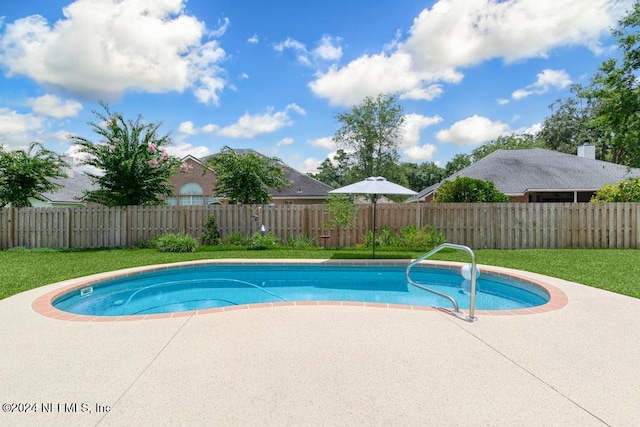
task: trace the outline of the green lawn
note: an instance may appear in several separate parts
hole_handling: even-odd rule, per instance
[[[0,299],[27,290],[66,279],[112,270],[145,265],[203,259],[238,258],[370,258],[370,251],[358,249],[346,249],[338,250],[322,249],[216,250],[205,249],[192,253],[161,253],[154,249],[123,249],[67,252],[31,251],[0,251]],[[596,249],[568,249],[561,250],[475,250],[477,263],[520,269],[552,276],[635,297],[640,299],[640,250]],[[406,251],[399,252],[378,250],[376,254],[377,258],[414,258],[420,256],[422,252]],[[442,251],[430,259],[468,261],[467,255],[456,251]]]

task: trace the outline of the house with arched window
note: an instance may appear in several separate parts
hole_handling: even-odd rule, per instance
[[[187,170],[176,174],[171,178],[174,189],[174,194],[166,199],[168,205],[206,205],[224,203],[229,203],[226,199],[215,196],[214,187],[215,175],[211,169],[205,165],[204,159],[198,159],[189,155],[182,159],[187,166]],[[333,188],[288,166],[284,165],[283,170],[285,175],[291,183],[290,187],[277,191],[273,191],[271,202],[275,204],[313,204],[324,203],[328,197],[328,192]]]

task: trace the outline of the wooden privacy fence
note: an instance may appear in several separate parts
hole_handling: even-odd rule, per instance
[[[217,205],[213,206],[134,206],[118,208],[97,207],[77,208],[0,208],[0,250],[20,246],[30,248],[91,248],[132,246],[168,232],[185,232],[197,238],[201,235],[208,215],[215,215],[222,238],[234,232],[249,234],[256,232],[262,224],[282,241],[301,236],[312,238],[328,246],[352,246],[360,243],[372,226],[372,206],[360,205],[352,225],[344,230],[328,230],[325,225],[330,218],[323,205],[288,205],[264,206]],[[558,203],[531,204],[519,203],[499,204],[378,204],[377,213],[378,229],[386,223],[394,234],[407,225],[432,226],[444,235],[447,242],[467,245],[474,249],[579,248],[640,248],[640,203],[593,204],[589,203],[562,204]],[[329,236],[326,240],[319,236]]]

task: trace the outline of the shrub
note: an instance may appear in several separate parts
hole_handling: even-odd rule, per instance
[[[198,245],[196,239],[189,235],[184,233],[169,233],[160,236],[155,240],[157,249],[161,252],[195,252]]]
[[[285,242],[285,245],[292,248],[302,249],[309,248],[313,248],[318,247],[317,239],[313,237],[309,237],[302,235],[298,235],[291,238]]]
[[[231,232],[226,236],[222,239],[222,243],[227,246],[248,246],[251,244],[251,240],[250,236],[244,234],[239,232]]]
[[[204,245],[216,245],[220,243],[220,236],[217,225],[216,217],[213,215],[209,215],[206,220],[204,225],[205,229],[201,236],[201,243]]]
[[[458,177],[452,181],[446,181],[440,185],[433,200],[434,203],[490,203],[509,202],[509,197],[495,188],[494,182],[486,181],[467,177]]]
[[[632,178],[627,180],[619,182],[613,185],[605,185],[598,190],[590,201],[596,203],[601,202],[640,202],[640,178]]]
[[[276,245],[277,241],[277,237],[271,232],[267,233],[263,236],[260,232],[255,232],[252,237],[250,248],[260,250],[267,249]]]
[[[400,246],[411,248],[433,248],[447,241],[444,237],[435,227],[425,226],[418,228],[414,224],[400,229]]]

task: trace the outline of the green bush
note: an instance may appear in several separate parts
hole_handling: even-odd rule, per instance
[[[381,228],[380,232],[376,233],[376,247],[398,247],[403,248],[430,249],[446,242],[444,236],[433,227],[425,226],[421,228],[412,225],[400,228],[399,232],[400,236],[393,236],[390,227],[385,223]],[[371,247],[373,238],[373,234],[370,230],[364,238],[362,245],[366,247]]]
[[[446,181],[440,185],[433,200],[434,203],[492,203],[509,202],[510,200],[508,196],[496,189],[493,182],[466,177],[458,177],[452,181]]]
[[[400,229],[400,246],[408,248],[433,248],[441,244],[446,242],[446,240],[442,234],[434,227],[424,226],[418,229],[416,225],[410,225]]]
[[[189,235],[184,233],[169,233],[160,236],[155,240],[156,248],[161,252],[195,252],[198,245],[196,239]]]
[[[275,246],[277,242],[277,237],[271,232],[267,233],[263,236],[260,232],[255,232],[252,237],[250,248],[260,250],[271,248]]]
[[[298,235],[291,238],[285,242],[285,246],[298,249],[313,248],[318,247],[317,239],[313,237],[309,237],[302,235]]]
[[[216,217],[213,215],[209,215],[206,220],[204,225],[205,229],[201,236],[201,243],[204,245],[216,245],[220,243],[220,236],[219,231],[217,225]]]
[[[632,178],[627,180],[619,182],[613,185],[606,185],[600,188],[592,198],[591,202],[595,203],[618,202],[640,202],[640,178]]]
[[[238,232],[231,232],[222,239],[222,244],[226,246],[249,246],[253,240],[248,235]]]

